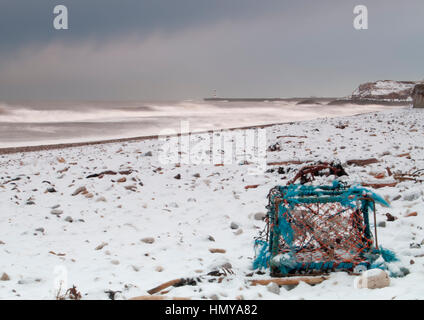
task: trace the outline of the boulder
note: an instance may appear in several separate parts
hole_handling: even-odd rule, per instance
[[[359,289],[366,288],[371,289],[375,289],[387,287],[390,285],[390,278],[388,274],[384,270],[378,269],[372,269],[364,272],[361,276],[357,277],[355,284],[355,287]]]
[[[414,108],[424,108],[424,84],[420,84],[416,85],[412,93],[413,100],[413,104]]]

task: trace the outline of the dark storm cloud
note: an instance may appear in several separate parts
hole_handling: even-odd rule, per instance
[[[167,99],[209,96],[214,88],[224,96],[269,96],[348,95],[359,82],[381,79],[423,79],[422,62],[424,23],[424,4],[423,0],[387,1],[371,0],[359,2],[368,6],[370,15],[369,30],[357,31],[353,29],[353,7],[360,3],[352,0],[339,1],[237,0],[125,0],[117,1],[95,0],[77,0],[33,1],[12,0],[0,2],[0,99]],[[69,30],[59,31],[53,29],[53,7],[58,4],[67,5],[69,12]]]
[[[286,1],[275,0],[265,1],[262,5],[256,0],[38,0],[34,1],[22,0],[1,0],[0,5],[0,35],[2,48],[24,45],[33,42],[43,42],[58,39],[83,39],[91,36],[101,41],[104,37],[123,35],[136,32],[141,37],[157,31],[172,32],[186,28],[199,26],[227,19],[254,18],[264,13],[291,7]],[[70,29],[65,35],[52,28],[53,14],[53,8],[59,4],[67,6],[70,16]]]

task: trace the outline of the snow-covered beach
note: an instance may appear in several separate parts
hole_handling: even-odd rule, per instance
[[[110,294],[104,291],[117,291],[115,299],[124,299],[148,294],[148,290],[166,281],[182,277],[197,279],[195,285],[168,288],[167,297],[188,297],[194,299],[424,299],[424,197],[422,184],[411,181],[398,182],[396,186],[374,190],[391,204],[390,208],[377,207],[378,234],[380,245],[394,251],[400,260],[399,264],[410,273],[400,278],[392,278],[389,287],[374,290],[354,288],[354,277],[342,272],[331,274],[329,279],[315,286],[302,283],[292,288],[281,287],[278,294],[263,286],[249,286],[249,280],[270,278],[267,274],[252,274],[253,239],[265,225],[261,218],[266,212],[267,192],[276,185],[285,185],[303,164],[285,164],[287,175],[269,171],[258,175],[248,174],[250,165],[237,163],[221,165],[191,164],[177,164],[163,165],[158,159],[161,148],[157,140],[151,139],[22,153],[0,155],[0,278],[0,297],[11,299],[55,299],[57,279],[66,279],[66,289],[75,285],[85,299],[108,299]],[[399,108],[359,115],[294,122],[266,127],[267,146],[279,143],[281,151],[267,151],[267,163],[290,161],[340,161],[349,175],[348,183],[394,183],[388,172],[409,172],[424,168],[424,114],[422,110]],[[224,267],[233,270],[220,283],[207,273]],[[379,162],[364,166],[346,165],[347,160],[376,158]],[[387,213],[395,217],[395,221],[387,221]],[[267,169],[279,168],[270,164]]]

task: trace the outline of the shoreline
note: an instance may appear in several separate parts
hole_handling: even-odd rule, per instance
[[[49,144],[45,144],[30,146],[8,147],[0,148],[0,156],[4,155],[20,153],[25,153],[42,151],[62,149],[95,145],[137,141],[141,141],[158,139],[160,135],[149,135],[145,136],[140,136],[124,138],[117,138],[97,140],[92,141],[76,142],[63,143]],[[300,120],[298,121],[294,121],[277,123],[257,125],[246,126],[242,127],[236,127],[220,129],[215,129],[218,130],[227,131],[242,130],[264,128],[281,125],[293,123],[298,123],[311,120]],[[366,114],[375,113],[380,111],[370,111],[370,112],[354,114],[346,117],[355,117]],[[201,134],[210,133],[216,130],[208,130],[206,131],[190,132],[190,134]],[[172,137],[182,135],[179,133],[175,135],[168,135]],[[345,117],[347,116],[340,116]]]

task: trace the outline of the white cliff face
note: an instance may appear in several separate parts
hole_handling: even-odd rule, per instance
[[[351,98],[354,100],[370,100],[393,101],[412,101],[412,92],[417,82],[409,81],[380,80],[380,81],[366,83],[359,86],[353,93]]]

